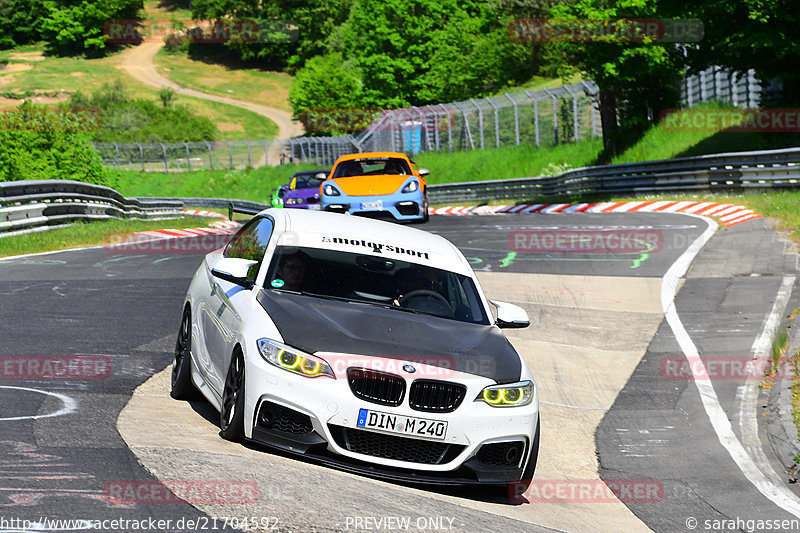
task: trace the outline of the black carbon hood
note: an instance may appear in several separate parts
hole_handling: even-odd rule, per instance
[[[521,374],[521,361],[516,351],[496,326],[468,323],[455,320],[404,312],[373,305],[332,300],[262,289],[256,298],[276,325],[285,343],[312,354],[321,351],[373,356],[429,363],[440,361],[451,369],[493,379],[499,384],[519,381]]]

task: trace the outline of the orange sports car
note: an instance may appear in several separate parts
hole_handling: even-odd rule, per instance
[[[389,152],[373,152],[345,155],[340,157],[336,162],[327,180],[320,185],[320,203],[323,210],[335,212],[372,216],[391,215],[395,220],[428,221],[428,206],[425,176],[429,174],[428,169],[421,169],[403,153]]]

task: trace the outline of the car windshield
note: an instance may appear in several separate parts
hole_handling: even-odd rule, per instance
[[[313,174],[311,175],[302,175],[296,176],[296,178],[293,189],[299,189],[319,187],[324,180],[326,179],[317,177]]]
[[[468,276],[418,264],[378,256],[315,248],[278,246],[271,261],[265,286],[269,290],[299,293],[310,296],[362,302],[407,312],[414,312],[467,322],[488,324],[489,320],[484,311],[477,288],[472,279]]]
[[[363,158],[339,162],[334,172],[333,178],[349,177],[367,175],[411,175],[412,173],[408,163],[404,159],[398,158],[384,157],[386,158]]]

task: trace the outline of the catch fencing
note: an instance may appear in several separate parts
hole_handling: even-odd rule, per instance
[[[341,136],[303,136],[286,139],[169,143],[92,143],[105,165],[130,170],[169,172],[216,169],[240,169],[282,164],[309,163],[328,169],[339,156],[350,153],[376,151],[399,151],[413,156],[421,152],[482,150],[496,147],[526,144],[541,147],[581,141],[601,136],[598,87],[592,80],[553,88],[507,93],[498,96],[432,105],[379,111],[370,125],[361,131]],[[762,99],[762,90],[753,70],[740,74],[717,67],[712,67],[677,81],[683,107],[690,108],[712,100],[726,102],[741,108],[758,108]],[[335,110],[339,114],[363,115],[364,110]]]

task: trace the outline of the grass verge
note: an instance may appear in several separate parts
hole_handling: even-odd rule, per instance
[[[191,217],[159,221],[119,220],[110,220],[87,222],[79,222],[71,226],[40,232],[8,237],[0,239],[0,257],[55,251],[84,246],[90,246],[101,245],[108,240],[110,236],[133,232],[162,229],[175,229],[195,227],[204,227],[217,219],[198,217]]]
[[[233,198],[269,203],[273,188],[288,182],[293,173],[302,170],[310,170],[319,168],[313,165],[303,164],[240,170],[211,170],[166,174],[154,172],[145,172],[118,170],[109,170],[110,186],[126,196],[208,197]]]

